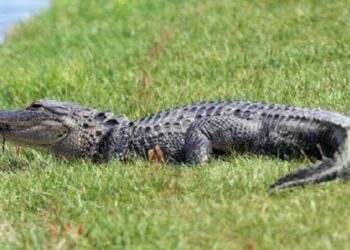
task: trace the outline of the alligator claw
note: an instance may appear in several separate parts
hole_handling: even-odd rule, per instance
[[[153,163],[151,164],[156,164],[164,162],[164,154],[160,147],[157,144],[155,147],[149,150],[148,151],[148,159]]]

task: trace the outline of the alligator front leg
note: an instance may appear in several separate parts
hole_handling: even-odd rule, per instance
[[[156,164],[163,163],[165,161],[164,158],[164,153],[158,145],[157,145],[153,148],[148,150],[147,154],[148,158],[152,163],[152,164]]]
[[[228,152],[235,150],[243,151],[251,148],[255,137],[257,134],[259,126],[257,122],[252,121],[233,116],[216,116],[214,117],[208,117],[200,119],[195,122],[187,129],[185,137],[185,163],[196,164],[203,164],[208,162],[213,151]]]

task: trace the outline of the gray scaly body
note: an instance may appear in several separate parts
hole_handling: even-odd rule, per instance
[[[166,161],[188,164],[203,164],[209,161],[212,155],[229,153],[233,151],[273,155],[283,158],[305,156],[323,161],[316,162],[314,166],[299,170],[280,179],[272,186],[273,190],[284,188],[322,182],[337,179],[347,179],[350,172],[350,146],[349,142],[350,128],[350,117],[345,115],[334,112],[281,105],[234,101],[210,102],[190,105],[162,112],[131,122],[123,116],[115,116],[109,112],[100,112],[96,109],[83,107],[79,105],[48,100],[43,100],[34,103],[26,109],[14,111],[5,110],[0,112],[0,131],[5,139],[18,143],[46,149],[55,155],[67,158],[90,158],[94,161],[108,161],[112,159],[126,160],[136,157],[147,158],[148,152],[156,147],[160,148]]]

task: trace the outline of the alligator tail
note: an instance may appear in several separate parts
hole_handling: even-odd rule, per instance
[[[301,169],[294,172],[288,175],[277,180],[274,184],[270,186],[270,192],[272,193],[281,189],[296,187],[300,187],[311,184],[316,184],[331,181],[337,179],[345,180],[350,179],[350,129],[346,129],[346,138],[333,158],[328,158],[323,161],[316,163],[314,166]]]

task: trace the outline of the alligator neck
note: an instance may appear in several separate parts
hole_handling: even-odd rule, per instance
[[[130,151],[130,141],[129,134],[131,123],[129,122],[125,122],[119,126],[111,129],[105,136],[104,140],[100,144],[96,153],[93,158],[93,162],[107,162],[112,159],[116,159],[120,161],[125,161],[131,158],[132,153]]]

